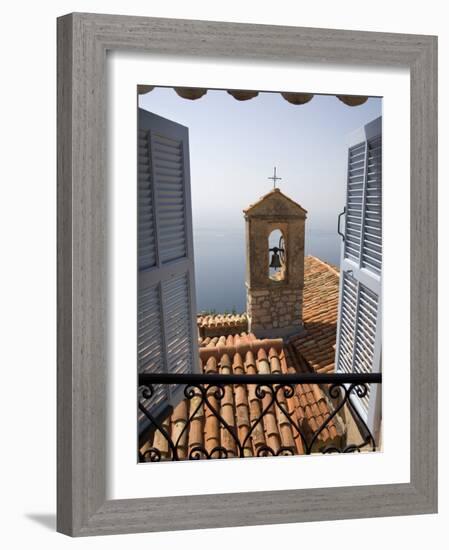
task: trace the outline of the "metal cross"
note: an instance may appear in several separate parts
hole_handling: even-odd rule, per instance
[[[276,176],[276,167],[274,167],[274,175],[272,177],[268,177],[268,179],[273,180],[273,188],[276,188],[276,181],[283,179],[281,178]]]

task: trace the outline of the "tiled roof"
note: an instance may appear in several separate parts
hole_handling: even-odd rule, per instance
[[[303,306],[304,335],[291,338],[287,344],[280,339],[259,340],[254,334],[247,334],[247,315],[198,315],[199,355],[203,372],[224,374],[291,373],[301,371],[330,372],[334,370],[334,363],[339,293],[339,272],[336,267],[312,256],[306,256],[305,260]],[[222,400],[214,403],[220,414],[230,426],[237,430],[238,440],[242,440],[261,413],[265,403],[255,396],[255,385],[233,385],[227,386]],[[257,426],[245,448],[245,456],[255,456],[262,446],[267,445],[276,452],[281,446],[290,448],[295,454],[304,454],[304,449],[301,440],[279,407],[275,405]],[[235,442],[230,434],[222,427],[212,412],[202,405],[182,435],[179,448],[180,458],[186,458],[194,447],[203,445],[208,451],[220,445],[226,448],[229,456],[236,456]],[[319,386],[314,384],[296,385],[294,396],[285,400],[286,407],[306,435],[315,432],[330,413],[328,402]],[[191,400],[184,399],[164,420],[163,426],[175,441],[198,405],[198,397]],[[160,432],[155,431],[141,448],[142,452],[153,446],[160,450],[163,458],[170,459],[170,450],[167,442]],[[341,430],[333,419],[318,437],[318,445],[326,445],[338,442]]]
[[[334,368],[339,292],[339,272],[336,267],[312,256],[305,256],[303,303],[303,317],[305,333],[298,337],[293,337],[290,341],[293,347],[304,359],[307,365],[315,371],[321,373],[332,372]]]
[[[246,332],[248,328],[248,320],[245,312],[241,314],[223,314],[209,315],[199,314],[197,317],[197,324],[200,337],[204,338],[209,336],[211,337]]]
[[[271,339],[259,340],[252,334],[242,333],[225,337],[200,339],[200,360],[203,372],[207,373],[234,374],[284,374],[296,372],[295,360],[284,346],[282,339]],[[261,414],[268,396],[261,400],[255,396],[255,385],[238,384],[225,387],[225,393],[221,400],[211,397],[212,404],[227,423],[236,430],[239,441],[243,441],[245,436]],[[286,447],[296,454],[304,454],[304,448],[300,437],[292,427],[290,421],[278,405],[274,405],[255,428],[244,449],[245,456],[256,456],[260,448],[267,445],[276,452],[282,447]],[[202,404],[182,435],[179,447],[180,458],[186,458],[191,450],[198,446],[204,446],[208,452],[219,445],[225,447],[229,457],[237,456],[236,445],[230,433],[222,427],[212,411]],[[328,403],[319,386],[304,384],[296,386],[294,395],[288,399],[283,397],[285,407],[301,427],[306,437],[316,431],[330,414]],[[189,400],[184,398],[163,421],[163,426],[173,440],[177,440],[189,419],[199,404],[199,396]],[[156,430],[141,449],[142,454],[150,447],[157,447],[165,459],[170,459],[170,450],[167,442],[160,432]],[[340,432],[333,419],[318,437],[318,447],[334,443],[338,440]]]
[[[295,359],[301,364],[301,370],[313,370],[317,372],[333,372],[334,364],[339,294],[339,272],[337,267],[312,256],[306,256],[304,270],[303,311],[303,317],[305,332],[301,337],[293,337],[290,341],[299,356]],[[203,339],[207,337],[215,338],[241,332],[248,332],[248,320],[245,312],[241,314],[234,314],[198,315],[197,321],[199,337]]]

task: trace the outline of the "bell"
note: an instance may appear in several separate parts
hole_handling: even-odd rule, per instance
[[[279,255],[279,251],[280,249],[276,247],[270,250],[273,252],[271,260],[269,267],[272,268],[277,269],[281,268],[281,263]]]

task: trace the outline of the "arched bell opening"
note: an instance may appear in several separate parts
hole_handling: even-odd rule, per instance
[[[268,247],[269,251],[268,260],[268,276],[271,280],[279,282],[285,279],[286,271],[286,250],[284,236],[281,230],[275,228],[270,234],[268,238]]]

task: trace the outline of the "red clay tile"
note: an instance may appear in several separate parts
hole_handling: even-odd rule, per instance
[[[313,369],[319,372],[331,372],[334,368],[334,363],[339,282],[339,272],[332,266],[310,256],[305,258],[305,275],[303,316],[306,333],[285,343],[280,339],[258,339],[254,334],[248,333],[246,315],[214,315],[198,316],[199,344],[199,354],[201,367],[205,373],[239,374],[292,373]],[[237,384],[232,386],[225,386],[223,398],[218,400],[213,391],[208,394],[209,404],[223,417],[240,442],[247,438],[243,456],[254,456],[263,445],[268,445],[276,452],[283,446],[298,454],[305,453],[304,442],[292,424],[299,425],[305,436],[310,438],[313,431],[319,429],[331,413],[322,389],[316,384],[296,385],[293,397],[286,399],[282,390],[277,393],[280,405],[272,405],[270,392],[261,400],[256,395],[256,385]],[[180,436],[179,455],[184,459],[194,447],[204,445],[209,453],[213,448],[221,445],[227,449],[229,456],[237,456],[237,447],[231,433],[223,427],[207,405],[201,406],[183,432],[184,427],[198,406],[200,397],[196,397],[191,401],[181,401],[165,420],[163,425],[174,439]],[[153,446],[159,449],[164,459],[169,459],[171,455],[168,444],[160,432],[150,433],[140,452]],[[329,444],[340,436],[333,418],[319,436],[319,444]],[[262,420],[258,421],[266,407],[270,407]]]

